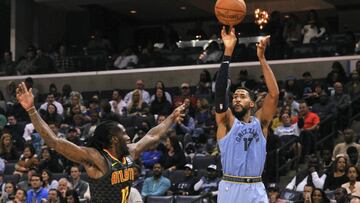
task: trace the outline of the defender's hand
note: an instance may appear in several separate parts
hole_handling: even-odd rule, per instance
[[[20,83],[22,84],[19,84],[16,90],[16,97],[18,101],[25,110],[27,111],[32,107],[34,107],[34,97],[32,93],[32,89],[28,90],[24,82]]]
[[[265,51],[266,47],[269,43],[270,39],[270,35],[266,36],[260,39],[259,43],[257,43],[257,54],[258,58],[264,58],[265,56]]]

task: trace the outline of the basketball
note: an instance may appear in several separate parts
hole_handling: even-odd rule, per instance
[[[246,15],[246,5],[244,1],[242,0],[217,0],[216,4],[215,5],[215,14],[217,18],[222,24],[229,25],[236,25],[240,23],[244,18]]]

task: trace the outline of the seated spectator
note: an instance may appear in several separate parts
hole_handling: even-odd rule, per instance
[[[346,183],[341,186],[342,187],[346,189],[348,194],[352,194],[351,195],[360,197],[360,183],[357,179],[359,175],[359,171],[357,167],[353,166],[350,166],[348,169],[347,175],[349,179],[349,182]]]
[[[345,89],[347,89],[352,101],[352,115],[355,115],[360,112],[360,102],[358,98],[360,94],[360,80],[359,73],[355,70],[351,72],[350,78],[351,80],[347,83]]]
[[[131,186],[128,200],[129,203],[143,203],[143,201],[140,193],[136,188],[132,187]]]
[[[307,155],[308,154],[313,151],[315,146],[314,143],[315,136],[317,136],[317,132],[319,128],[320,119],[316,113],[310,112],[309,108],[306,102],[304,101],[300,101],[298,118],[298,122],[303,122],[304,124],[300,135],[301,143],[303,147],[303,154]]]
[[[308,184],[304,186],[303,193],[303,197],[304,203],[306,203],[304,202],[310,203],[312,199],[312,194],[315,188],[314,187],[312,184]]]
[[[320,95],[327,94],[324,87],[321,83],[316,82],[313,87],[313,88],[312,92],[307,95],[306,95],[304,99],[306,100],[309,105],[309,106],[313,106],[315,104],[319,102]]]
[[[299,102],[296,101],[294,95],[293,95],[290,93],[289,93],[285,96],[284,101],[285,99],[284,104],[285,106],[289,106],[291,109],[291,110],[290,114],[296,116],[298,115],[299,111],[299,104],[300,106]]]
[[[47,201],[48,197],[48,190],[42,187],[42,184],[41,175],[36,173],[32,175],[30,179],[31,183],[31,189],[27,191],[27,196],[26,203],[38,202],[42,202]]]
[[[346,153],[349,158],[349,161],[350,165],[354,166],[358,168],[360,168],[360,159],[358,151],[354,146],[350,146],[349,148],[348,146]]]
[[[187,164],[184,166],[185,170],[185,177],[180,181],[176,183],[173,183],[171,190],[172,194],[175,195],[186,195],[184,196],[191,195],[195,195],[194,186],[197,182],[197,180],[194,175],[193,170],[193,165],[191,164]]]
[[[301,25],[297,16],[293,14],[290,14],[288,19],[286,21],[284,26],[283,33],[282,35],[287,45],[288,46],[292,47],[300,43],[301,37]]]
[[[280,191],[279,186],[275,183],[270,183],[267,188],[267,192],[269,199],[269,203],[280,203],[277,201],[281,201],[279,200],[280,196]]]
[[[4,128],[3,132],[7,132],[12,135],[13,144],[15,145],[16,149],[21,151],[24,149],[24,145],[25,141],[23,137],[22,137],[24,132],[25,124],[21,122],[18,122],[18,119],[13,114],[9,113],[7,116],[7,120],[8,122],[6,126]]]
[[[197,97],[191,93],[191,91],[189,83],[182,83],[181,86],[180,95],[175,95],[173,99],[173,104],[176,108],[176,106],[179,102],[182,103],[183,103],[186,98],[190,100],[190,103],[191,107],[196,107]]]
[[[42,49],[38,48],[36,51],[36,54],[34,64],[36,66],[36,70],[34,71],[38,74],[51,73],[54,71],[54,63],[52,59],[44,53]]]
[[[19,156],[15,146],[14,147],[13,142],[11,134],[7,133],[3,133],[0,139],[0,157],[5,160],[8,161],[18,160]]]
[[[63,115],[64,111],[64,109],[61,103],[57,102],[55,99],[55,97],[53,93],[48,93],[47,98],[45,103],[40,106],[40,109],[42,109],[46,111],[47,111],[49,103],[50,104],[52,104],[56,106],[57,113],[61,115]]]
[[[111,106],[111,111],[117,114],[124,116],[126,116],[127,108],[126,102],[122,99],[121,93],[120,95],[120,90],[113,90],[112,95],[112,100],[110,101],[109,102]]]
[[[327,118],[336,114],[336,109],[335,104],[331,101],[330,101],[329,97],[326,93],[322,93],[319,97],[319,101],[312,106],[312,112],[316,113],[319,116],[320,120],[324,120]]]
[[[304,98],[308,96],[308,94],[311,94],[312,92],[313,87],[314,83],[314,81],[310,72],[308,71],[307,71],[302,74],[303,81],[300,88],[301,90],[301,97],[298,98]]]
[[[337,78],[337,81],[335,81],[336,82],[339,82],[343,84],[347,81],[348,78],[347,77],[344,69],[342,65],[339,61],[334,61],[332,65],[332,69],[327,75],[326,80],[328,84],[332,84],[334,83],[334,78],[335,77]],[[335,76],[333,75],[337,75]]]
[[[148,196],[161,196],[165,195],[168,189],[170,188],[171,184],[170,180],[163,176],[162,175],[162,167],[160,163],[156,163],[153,168],[153,176],[151,177],[146,178],[143,184],[141,194],[144,198]]]
[[[154,114],[160,115],[158,114],[164,115],[168,115],[171,113],[172,107],[171,103],[167,100],[165,94],[164,90],[159,88],[160,89],[156,89],[155,95],[155,99],[151,102],[150,109],[150,113],[156,115]]]
[[[61,197],[61,193],[56,189],[50,189],[48,192],[48,203],[62,203],[67,201],[65,200],[62,198]]]
[[[29,191],[27,190],[31,189],[31,178],[33,174],[37,173],[37,170],[34,168],[30,168],[27,173],[27,179],[25,179],[19,182],[16,187],[17,188],[24,189],[22,190]]]
[[[136,68],[137,65],[139,61],[139,59],[138,57],[131,48],[127,48],[117,57],[114,63],[114,67],[118,68],[119,69],[131,69]]]
[[[61,115],[57,113],[57,107],[53,104],[48,104],[46,111],[43,113],[41,115],[43,119],[46,123],[54,123],[58,125],[60,125],[62,123],[63,119]]]
[[[148,107],[146,102],[143,99],[140,93],[141,92],[137,90],[132,93],[132,98],[129,103],[128,102],[127,109],[128,115],[141,115],[146,114],[146,110],[144,110]]]
[[[120,115],[117,114],[111,111],[111,105],[107,102],[102,102],[100,106],[100,115],[101,115],[100,119],[101,123],[103,121],[109,120],[117,122],[119,122],[120,118]]]
[[[179,144],[179,141],[175,138],[171,137],[167,137],[164,143],[165,147],[163,151],[163,155],[161,157],[161,164],[166,170],[173,171],[178,170],[183,168],[186,163],[186,159],[183,151]]]
[[[8,51],[5,51],[3,57],[3,59],[0,64],[0,75],[3,76],[10,76],[17,75],[16,64],[13,60],[12,57],[12,52]]]
[[[349,129],[345,129],[341,134],[343,137],[344,142],[336,145],[333,151],[333,154],[332,159],[335,160],[336,156],[340,154],[346,154],[348,148],[351,147],[355,147],[360,155],[360,144],[355,143],[354,140],[355,132],[351,129],[347,128]]]
[[[346,157],[342,155],[338,155],[334,162],[334,166],[333,164],[331,171],[327,174],[326,180],[325,178],[324,189],[325,191],[328,190],[332,191],[335,190],[345,183],[349,181],[349,180],[346,173],[347,169],[347,159]]]
[[[137,189],[138,191],[142,191],[142,187],[144,182],[144,177],[142,173],[141,172],[141,167],[139,165],[135,164],[134,169],[134,181],[132,183],[132,187]]]
[[[223,54],[223,53],[220,48],[219,44],[215,41],[210,42],[203,52],[199,55],[198,60],[198,64],[213,63],[219,62]]]
[[[136,86],[134,90],[127,93],[125,97],[124,96],[124,101],[128,104],[130,103],[133,97],[134,96],[132,96],[134,92],[139,92],[141,96],[141,97],[145,103],[150,104],[150,96],[149,92],[147,92],[144,88],[144,81],[142,80],[137,80],[136,82]]]
[[[66,46],[64,45],[60,45],[60,46],[57,53],[54,56],[54,61],[55,71],[59,73],[69,72],[73,72],[75,67],[75,64],[73,58],[67,54]]]
[[[30,168],[37,168],[39,164],[39,160],[36,154],[35,153],[35,149],[32,145],[28,144],[25,147],[23,152],[19,160],[15,165],[15,170],[14,174],[17,175],[22,176],[23,174],[28,172]]]
[[[304,203],[329,203],[330,201],[327,197],[325,193],[322,189],[316,188],[315,188],[312,193],[311,198],[312,201],[310,202],[304,201]]]
[[[27,196],[27,192],[25,190],[21,189],[17,189],[15,195],[15,203],[25,203]],[[51,203],[50,201],[49,203]]]
[[[337,116],[336,115],[337,126],[336,124],[337,129],[342,130],[348,125],[349,119],[351,116],[351,99],[349,94],[344,93],[343,87],[342,83],[338,82],[337,81],[334,85],[335,93],[330,99],[335,105],[336,106]]]
[[[297,122],[293,124],[291,122],[291,118],[289,114],[284,112],[281,116],[282,125],[276,128],[274,132],[274,134],[278,136],[279,137],[282,144],[283,145],[287,144],[291,142],[288,149],[284,149],[285,151],[290,150],[292,154],[290,157],[295,156],[296,158],[300,158],[301,156],[301,151],[302,147],[300,143],[300,130],[299,125]]]
[[[203,176],[194,186],[194,191],[200,193],[200,194],[211,198],[212,200],[213,198],[211,197],[217,196],[218,189],[219,183],[221,179],[218,177],[217,172],[217,166],[213,164],[212,164],[207,167],[207,173],[206,177]]]
[[[146,169],[152,169],[154,165],[155,164],[160,162],[162,156],[162,152],[158,150],[158,145],[154,145],[146,151],[141,154],[141,159],[143,164]]]
[[[77,192],[80,199],[84,199],[88,201],[91,199],[89,185],[89,183],[81,179],[81,174],[79,166],[75,165],[71,167],[70,171],[71,181],[72,186],[73,184],[73,189]]]
[[[80,108],[80,113],[84,113],[86,112],[86,108],[83,104],[83,98],[80,92],[76,91],[72,91],[70,94],[70,106],[67,106],[66,109],[66,114],[68,115],[72,107],[77,106],[81,107]]]
[[[29,47],[27,51],[26,56],[20,60],[16,67],[18,74],[23,75],[34,74],[37,68],[35,65],[35,50]]]
[[[304,190],[305,185],[308,184],[315,186],[317,188],[323,188],[326,176],[322,171],[319,166],[320,164],[318,158],[315,156],[311,156],[309,159],[308,164],[308,168],[304,170],[297,173],[296,175],[286,187],[287,189],[296,191],[303,192]]]
[[[284,99],[290,92],[294,97],[295,95],[295,98],[300,99],[302,96],[302,90],[300,86],[299,86],[297,81],[295,77],[293,76],[288,76],[287,80],[285,81],[285,85],[284,89],[281,90],[281,93],[282,91]]]
[[[60,178],[58,182],[58,186],[57,190],[60,192],[61,196],[60,200],[61,199],[65,199],[66,201],[66,193],[67,191],[72,189],[72,185],[71,184],[68,180],[67,178]]]
[[[155,85],[155,89],[162,89],[164,91],[166,100],[170,102],[172,105],[172,97],[170,93],[166,91],[166,89],[163,81],[157,81]],[[155,100],[155,94],[151,96],[150,101],[151,102]]]
[[[0,198],[0,202],[5,203],[7,203],[7,201],[15,198],[15,190],[16,192],[15,184],[12,182],[8,182],[5,184],[5,188],[4,193],[3,191]]]
[[[76,190],[70,189],[72,190],[67,190],[66,193],[66,202],[69,203],[80,203],[80,198],[78,192]]]
[[[54,179],[52,179],[52,174],[49,170],[45,169],[41,171],[41,179],[43,183],[42,187],[48,190],[53,189],[57,189],[58,187],[58,181]]]
[[[211,76],[208,70],[203,70],[200,74],[199,82],[198,83],[196,87],[196,91],[195,95],[200,96],[204,96],[206,97],[211,96],[211,86],[212,81]]]
[[[49,171],[53,173],[59,173],[63,172],[64,167],[62,162],[58,154],[53,150],[47,147],[43,147],[41,150],[40,156],[39,171],[43,171],[44,170]]]
[[[325,28],[320,26],[318,20],[318,16],[316,11],[314,10],[310,10],[308,14],[308,18],[306,23],[303,27],[301,31],[301,32],[303,36],[303,44],[307,44],[311,42],[311,40],[322,37],[325,34],[326,30]]]

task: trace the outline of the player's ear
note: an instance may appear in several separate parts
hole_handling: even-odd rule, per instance
[[[250,107],[253,108],[255,107],[255,102],[254,101],[250,101]]]

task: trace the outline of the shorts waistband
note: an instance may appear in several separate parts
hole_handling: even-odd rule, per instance
[[[225,174],[224,174],[222,179],[225,181],[236,183],[255,183],[262,182],[262,180],[261,176],[251,177],[236,176],[232,176]]]

